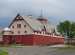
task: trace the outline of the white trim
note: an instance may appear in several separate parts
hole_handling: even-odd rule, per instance
[[[38,35],[40,34],[17,34],[20,35]],[[50,37],[54,37],[56,36],[52,36],[44,35],[39,35],[42,36],[46,36]],[[66,37],[55,37],[57,38],[64,38]],[[12,36],[13,36],[13,35],[12,34]]]

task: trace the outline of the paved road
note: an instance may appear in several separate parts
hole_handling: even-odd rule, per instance
[[[54,48],[50,47],[29,47],[25,48],[0,48],[0,49],[10,51],[10,52],[14,52],[18,55],[42,55],[48,53],[48,52],[57,51],[57,48],[52,47]]]
[[[62,46],[64,45],[58,45],[59,46],[52,47],[37,47],[39,46],[35,47],[31,47],[21,48],[0,48],[0,49],[5,50],[11,53],[10,54],[10,55],[75,55],[75,49],[73,50],[69,50],[61,51],[57,50],[59,47],[60,46],[64,47]],[[13,52],[14,54],[12,54]],[[17,54],[15,54],[15,53],[16,53]]]

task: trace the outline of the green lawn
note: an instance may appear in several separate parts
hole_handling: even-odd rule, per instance
[[[0,55],[8,55],[8,52],[6,52],[2,50],[0,50]]]
[[[3,46],[5,45],[0,45],[0,47],[1,47],[5,48],[3,47],[8,48],[23,48],[24,46],[15,45],[11,46],[13,45],[7,45]]]
[[[65,47],[61,48],[58,48],[58,50],[66,50],[75,49],[75,47]]]

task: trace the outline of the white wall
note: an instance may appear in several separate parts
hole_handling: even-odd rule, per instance
[[[19,36],[20,35],[25,35],[25,31],[27,31],[26,35],[27,34],[33,34],[34,32],[24,20],[19,20],[21,21],[14,21],[12,25],[10,26],[10,30],[11,30],[15,33],[11,35],[18,35],[18,32],[19,30],[20,32]],[[21,24],[21,28],[17,28],[17,24]],[[26,28],[24,28],[24,25],[26,25]],[[11,27],[14,26],[14,29]]]

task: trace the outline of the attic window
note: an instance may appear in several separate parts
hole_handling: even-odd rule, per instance
[[[17,18],[20,19],[20,16]]]
[[[18,23],[17,28],[21,28],[21,24],[19,24]]]

